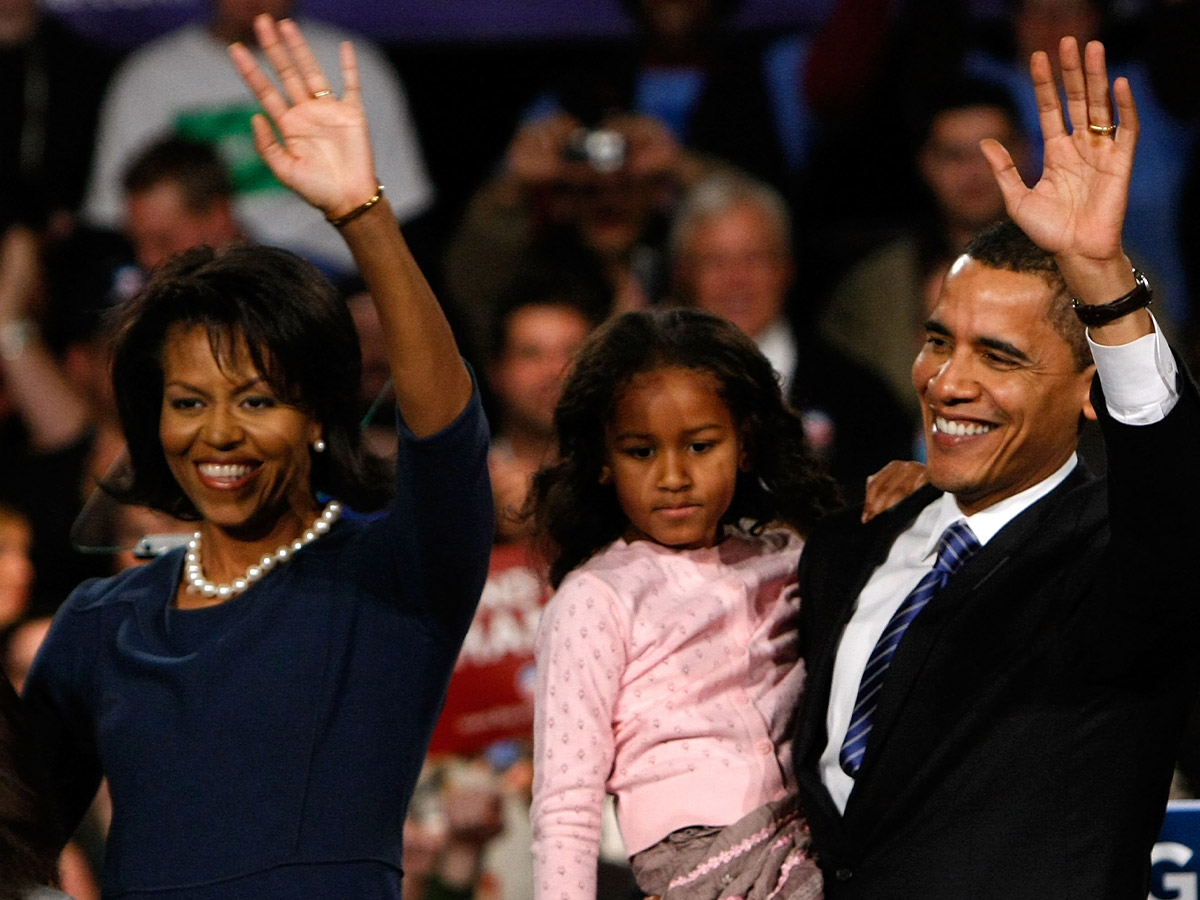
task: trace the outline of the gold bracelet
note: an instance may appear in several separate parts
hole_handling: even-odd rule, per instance
[[[340,228],[362,215],[378,203],[382,199],[385,188],[383,184],[378,184],[374,195],[362,204],[344,215],[337,217],[326,216],[326,220],[336,228]]]

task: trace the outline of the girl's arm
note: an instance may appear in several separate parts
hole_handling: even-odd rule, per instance
[[[333,221],[359,212],[339,228],[355,259],[378,310],[386,338],[398,405],[407,426],[418,436],[428,436],[450,424],[465,407],[472,393],[471,380],[440,306],[416,264],[400,232],[385,195],[363,210],[377,194],[378,183],[361,99],[357,67],[350,43],[341,45],[341,63],[344,95],[337,98],[295,23],[260,15],[255,22],[255,35],[283,87],[282,92],[266,77],[245,45],[235,44],[229,49],[235,66],[266,112],[253,121],[257,149],[278,179]]]
[[[614,759],[613,713],[625,665],[625,625],[615,616],[615,600],[591,578],[569,576],[543,613],[536,642],[537,683],[535,697],[533,804],[532,808],[535,900],[572,900],[595,897],[602,807]]]

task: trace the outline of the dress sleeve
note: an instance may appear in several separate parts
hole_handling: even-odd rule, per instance
[[[371,525],[350,576],[374,588],[382,596],[395,596],[399,603],[427,615],[461,640],[470,623],[485,582],[494,533],[493,503],[487,464],[488,428],[477,389],[464,409],[452,424],[432,435],[416,438],[400,420],[395,494],[386,515]]]
[[[535,900],[577,900],[595,897],[602,810],[606,785],[614,763],[613,712],[626,665],[627,625],[610,590],[590,576],[570,575],[543,613],[536,644],[537,676],[535,700],[533,805],[532,810]]]
[[[89,582],[79,588],[61,607],[39,651],[23,689],[22,700],[34,745],[46,770],[56,812],[65,836],[73,832],[99,787],[102,772],[87,692],[89,681],[87,667],[88,649],[95,644],[87,634],[75,609],[76,602],[87,589]]]

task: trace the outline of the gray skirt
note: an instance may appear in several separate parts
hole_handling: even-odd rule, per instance
[[[819,869],[809,854],[811,843],[808,826],[793,797],[761,806],[726,828],[696,827],[680,829],[630,859],[638,889],[666,900],[821,900],[823,885]]]

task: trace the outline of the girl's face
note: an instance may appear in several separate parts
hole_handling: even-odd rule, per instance
[[[253,366],[243,344],[235,358],[222,365],[214,358],[204,327],[176,325],[169,331],[163,358],[164,388],[159,430],[163,450],[174,477],[208,525],[251,540],[279,543],[279,534],[289,535],[306,524],[317,508],[310,485],[310,445],[322,434],[319,424],[310,414],[278,397],[267,380]]]
[[[605,460],[600,481],[614,485],[620,505],[630,522],[626,540],[647,539],[678,550],[711,547],[717,542],[719,523],[733,501],[738,471],[744,464],[743,441],[729,409],[720,396],[718,381],[711,373],[669,366],[635,375],[618,396],[613,417],[605,429]]]

